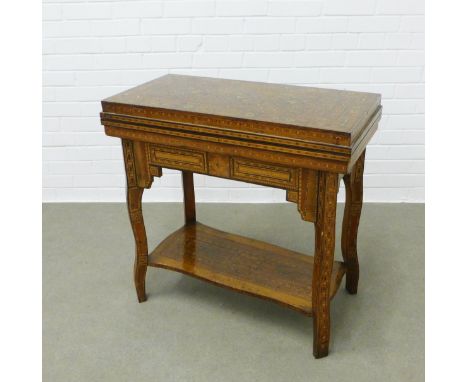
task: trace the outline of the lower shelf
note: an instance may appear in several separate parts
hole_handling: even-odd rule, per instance
[[[233,234],[222,232],[199,223],[195,223],[183,227],[173,233],[160,243],[149,256],[149,265],[181,272],[237,291],[272,300],[302,312],[308,315],[312,315],[312,290],[313,256],[309,256],[256,240]],[[346,271],[343,262],[334,261],[330,293],[330,299],[334,296]]]

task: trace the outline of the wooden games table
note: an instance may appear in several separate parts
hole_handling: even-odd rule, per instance
[[[337,291],[345,274],[348,293],[357,294],[359,271],[356,244],[362,204],[364,162],[366,146],[376,130],[381,116],[380,95],[367,93],[177,75],[167,75],[103,100],[101,119],[107,135],[122,139],[127,182],[127,204],[136,245],[134,280],[139,302],[146,301],[145,278],[148,266],[164,268],[184,273],[234,290],[274,301],[313,317],[314,336],[313,351],[316,359],[328,355],[330,332],[330,301]],[[302,220],[315,223],[315,250],[314,257],[249,238],[223,232],[196,221],[193,173],[242,181],[286,190],[286,200],[296,204]],[[149,254],[142,212],[142,196],[145,188],[150,188],[154,177],[162,176],[163,168],[180,170],[182,174],[185,214],[185,225],[170,235]],[[346,196],[341,242],[343,261],[334,261],[336,207],[340,176],[345,180]]]

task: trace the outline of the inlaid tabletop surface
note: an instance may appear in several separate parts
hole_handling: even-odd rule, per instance
[[[345,134],[353,140],[379,108],[381,98],[379,94],[306,87],[190,76],[169,74],[103,100],[104,110],[106,104],[119,104],[215,116],[293,126],[309,129]]]

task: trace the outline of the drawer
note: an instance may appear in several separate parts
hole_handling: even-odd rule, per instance
[[[202,152],[171,147],[155,145],[150,145],[149,157],[150,164],[154,164],[159,166],[181,170],[187,170],[200,173],[206,173],[206,154]]]
[[[231,173],[231,178],[244,181],[288,189],[297,189],[298,185],[298,170],[294,168],[285,167],[239,158],[232,158]]]

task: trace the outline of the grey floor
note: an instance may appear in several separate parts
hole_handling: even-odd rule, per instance
[[[43,381],[198,381],[202,382],[217,381],[335,381],[424,381],[424,206],[409,204],[369,204],[364,206],[359,237],[361,276],[358,296],[348,295],[342,286],[332,303],[332,335],[330,356],[316,361],[312,355],[312,319],[277,304],[223,289],[171,271],[149,268],[147,276],[148,301],[138,305],[132,281],[133,241],[125,204],[45,204],[43,208]],[[235,205],[197,204],[198,220],[220,229],[241,234],[307,253],[313,253],[313,224],[302,222],[293,204]],[[145,204],[144,211],[151,249],[168,234],[183,223],[181,204]],[[339,257],[339,223],[336,257]],[[343,208],[341,204],[337,215],[340,222]]]

